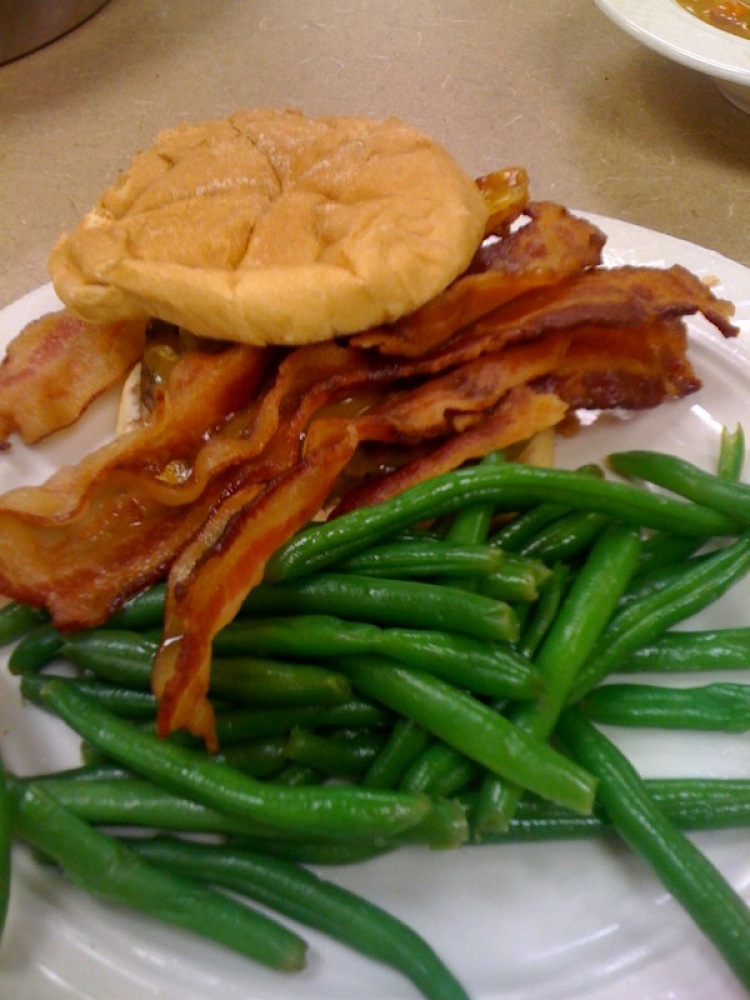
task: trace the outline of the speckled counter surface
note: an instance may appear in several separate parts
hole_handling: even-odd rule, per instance
[[[59,233],[72,227],[138,149],[148,146],[158,129],[182,121],[223,115],[240,106],[295,106],[309,113],[353,113],[377,117],[394,114],[424,129],[444,143],[473,175],[515,163],[529,168],[534,196],[633,222],[704,245],[750,266],[750,118],[727,102],[711,81],[650,51],[622,33],[588,0],[211,0],[111,0],[99,13],[57,42],[0,68],[0,307],[46,281],[46,258]]]

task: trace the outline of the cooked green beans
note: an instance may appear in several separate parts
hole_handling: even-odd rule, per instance
[[[337,837],[343,829],[351,837],[396,834],[419,823],[430,810],[430,802],[426,797],[394,792],[338,786],[287,788],[260,782],[225,765],[208,761],[200,753],[139,731],[99,707],[61,679],[48,680],[40,692],[41,701],[82,736],[107,755],[179,794],[184,794],[234,815],[246,816],[273,827]]]
[[[563,713],[558,728],[558,735],[576,760],[596,773],[599,780],[597,796],[619,834],[631,848],[649,864],[669,891],[684,907],[709,940],[713,942],[745,987],[750,989],[750,909],[703,853],[676,828],[652,800],[636,771],[622,754],[574,707]]]
[[[597,542],[581,570],[576,577],[539,651],[536,662],[545,680],[545,687],[537,700],[515,707],[510,718],[534,741],[547,741],[564,706],[575,677],[601,636],[622,593],[637,565],[640,546],[638,531],[628,527],[615,526],[607,529]],[[505,829],[522,793],[518,785],[488,777],[484,781],[477,811],[476,828],[478,832]]]
[[[15,602],[10,602],[0,608],[0,647],[7,645],[21,638],[34,628],[46,622],[49,617],[45,611]]]
[[[408,627],[456,631],[488,640],[512,640],[518,637],[518,624],[510,605],[480,595],[423,582],[395,580],[381,581],[377,579],[341,573],[326,573],[283,585],[262,584],[251,591],[243,605],[244,612],[267,614],[293,613],[332,614],[357,621],[374,622]]]
[[[62,636],[50,623],[44,623],[36,626],[24,636],[12,650],[9,659],[9,668],[12,674],[19,674],[38,671],[51,662],[61,653],[63,642]]]
[[[484,640],[454,632],[398,627],[383,628],[369,622],[345,621],[332,615],[289,615],[272,618],[250,618],[231,623],[216,636],[213,650],[219,655],[239,655],[252,648],[262,655],[324,659],[345,655],[376,653],[393,658],[412,667],[433,674],[459,686],[488,697],[521,699],[535,696],[541,688],[541,677],[531,661],[505,642]]]
[[[428,746],[430,737],[426,730],[409,719],[401,718],[395,722],[387,741],[362,777],[362,784],[370,787],[389,788],[397,787],[412,764]]]
[[[265,577],[272,582],[279,582],[310,574],[352,555],[414,523],[453,512],[469,504],[491,502],[497,510],[513,511],[527,508],[537,503],[552,500],[560,504],[603,513],[634,525],[701,537],[736,533],[738,529],[734,516],[697,504],[642,490],[628,484],[614,482],[563,470],[541,468],[508,463],[488,468],[466,468],[442,475],[420,484],[379,505],[354,511],[322,524],[308,527],[277,551],[267,564]]]
[[[653,642],[640,646],[618,665],[618,671],[664,672],[705,671],[750,668],[750,628],[733,628],[667,632]]]
[[[527,558],[541,559],[551,563],[570,560],[587,550],[612,521],[611,517],[604,513],[588,511],[573,511],[553,522],[541,530],[532,538],[520,547],[518,551]]]
[[[285,749],[287,758],[297,763],[306,765],[327,776],[355,779],[366,771],[382,745],[382,739],[372,737],[353,740],[338,740],[296,726],[290,733]]]
[[[722,428],[722,432],[720,436],[720,447],[716,473],[719,478],[731,481],[739,481],[743,470],[745,458],[745,437],[743,427],[738,424],[732,432],[726,427]]]
[[[750,569],[750,533],[741,536],[731,544],[690,566],[669,585],[632,603],[614,617],[602,636],[599,644],[579,674],[569,700],[573,703],[617,667],[620,661],[633,652],[643,643],[652,641],[662,635],[670,627],[713,602]]]
[[[135,851],[152,862],[186,876],[204,880],[229,888],[341,941],[362,953],[394,967],[411,980],[428,1000],[469,1000],[465,991],[422,938],[401,922],[380,908],[294,864],[246,850],[238,850],[159,839],[140,841],[132,846]]]
[[[135,850],[149,859],[161,879],[172,868],[256,897],[265,905],[317,926],[400,968],[430,998],[466,1000],[466,994],[428,948],[389,917],[288,863],[292,857],[319,864],[353,863],[412,843],[442,848],[510,840],[621,834],[651,862],[750,986],[750,918],[739,900],[676,831],[750,825],[750,781],[640,780],[591,723],[744,731],[750,728],[750,685],[717,683],[684,687],[599,682],[614,671],[750,668],[750,627],[683,633],[668,631],[721,595],[750,568],[750,489],[738,482],[744,458],[744,434],[723,434],[716,476],[679,461],[640,451],[611,457],[612,467],[675,491],[677,496],[586,475],[505,463],[500,456],[422,484],[383,504],[308,527],[270,558],[265,581],[252,591],[235,620],[214,637],[210,687],[221,751],[211,755],[187,732],[157,740],[150,680],[164,612],[164,584],[131,599],[101,627],[62,636],[39,613],[13,606],[0,613],[0,641],[19,641],[10,660],[24,696],[61,716],[83,739],[83,759],[102,763],[59,774],[8,780],[21,834],[88,886],[96,864],[123,866],[100,889],[107,897],[143,902],[149,867],[127,877]],[[97,826],[139,827],[139,843],[114,855]],[[0,780],[0,908],[4,882],[3,786]],[[172,831],[188,840],[140,839],[141,832]],[[72,844],[51,844],[51,821]],[[71,845],[92,852],[81,868]],[[195,835],[210,834],[212,847],[198,846]],[[292,935],[299,965],[305,946]],[[487,540],[496,519],[504,526]]]
[[[442,742],[436,742],[424,751],[403,776],[399,787],[405,790],[422,791],[433,796],[441,797],[455,794],[472,780],[480,770],[478,765]]]
[[[117,716],[133,720],[153,720],[156,716],[156,697],[149,692],[138,689],[132,689],[93,680],[75,678],[67,681],[80,692],[92,699]],[[21,696],[36,704],[41,704],[41,691],[47,679],[34,674],[22,675],[20,686]]]
[[[82,631],[65,637],[62,652],[66,659],[84,669],[92,672],[102,679],[129,687],[149,689],[153,661],[159,645],[137,631],[117,628],[98,628]]]
[[[462,545],[434,540],[426,540],[421,542],[394,541],[374,546],[337,564],[336,571],[373,576],[380,576],[400,578],[441,577],[464,577],[476,574],[500,573],[503,569],[504,555],[500,550],[484,545],[466,543]]]
[[[40,786],[26,783],[18,787],[14,811],[16,831],[22,839],[57,862],[72,881],[89,892],[112,902],[136,908],[153,917],[201,934],[256,960],[277,969],[291,971],[304,967],[306,947],[301,938],[272,919],[185,877],[170,873],[143,860],[124,844],[93,829],[64,808]]]
[[[537,743],[498,713],[477,700],[431,676],[402,668],[377,657],[362,657],[338,661],[358,689],[411,719],[457,750],[503,777],[552,800],[582,812],[590,811],[594,789],[590,778],[583,770],[570,767],[567,761],[550,748]]]
[[[679,829],[688,831],[730,829],[742,828],[750,825],[750,781],[743,779],[646,779],[643,784],[650,797]],[[573,813],[554,805],[527,797],[520,801],[506,831],[486,833],[480,838],[472,837],[472,841],[481,844],[587,838],[611,833],[613,828],[609,818],[598,811],[588,816]],[[467,805],[471,811],[475,804],[466,796]]]
[[[524,624],[517,647],[519,653],[529,658],[533,657],[555,619],[569,582],[570,570],[565,564],[559,563],[553,569],[549,578],[542,586],[539,597],[530,616]]]
[[[714,683],[683,688],[676,688],[634,683],[621,684],[605,684],[593,690],[583,698],[581,703],[587,715],[594,721],[619,726],[735,732],[750,731],[750,685],[733,683]]]
[[[216,729],[220,747],[251,739],[282,735],[297,725],[309,728],[349,726],[385,726],[391,722],[391,714],[386,710],[362,698],[354,697],[340,704],[325,706],[311,706],[258,709],[229,709],[216,713]]]
[[[608,458],[609,464],[614,471],[624,476],[642,479],[668,490],[703,506],[728,515],[739,525],[745,527],[750,526],[750,486],[730,478],[714,475],[703,470],[693,463],[675,456],[646,450],[633,450],[611,454]]]

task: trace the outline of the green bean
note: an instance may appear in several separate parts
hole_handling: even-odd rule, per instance
[[[137,630],[159,627],[163,624],[163,614],[167,588],[166,583],[159,583],[152,586],[138,593],[110,616],[104,626],[118,629]]]
[[[361,784],[367,787],[382,788],[394,788],[398,786],[407,770],[428,745],[430,738],[426,731],[409,719],[401,718],[396,721],[385,743],[362,777]]]
[[[494,510],[492,504],[482,503],[464,507],[456,512],[453,516],[445,536],[447,542],[459,544],[477,544],[485,542],[494,516]],[[479,465],[486,468],[501,465],[506,461],[503,452],[495,451],[483,456]]]
[[[532,662],[504,642],[493,642],[454,632],[398,627],[383,628],[369,622],[345,621],[332,615],[289,615],[272,618],[249,618],[229,624],[219,633],[214,642],[214,652],[220,655],[236,655],[252,648],[262,655],[324,659],[344,655],[375,653],[391,657],[414,668],[439,676],[458,686],[489,697],[522,699],[536,696],[541,688],[541,679]]]
[[[501,573],[491,573],[476,579],[476,588],[481,593],[499,600],[514,602],[531,602],[538,598],[540,585],[550,576],[550,568],[541,559],[528,559],[504,552],[504,565]]]
[[[379,907],[293,863],[267,857],[255,852],[159,839],[139,842],[133,847],[141,856],[183,875],[203,879],[248,896],[261,904],[323,932],[364,954],[394,967],[412,981],[428,1000],[468,1000],[467,994],[423,939],[408,927]]]
[[[648,863],[673,897],[683,906],[706,936],[718,949],[745,987],[750,989],[750,910],[715,867],[684,834],[680,832],[650,797],[636,771],[623,755],[588,721],[580,710],[574,707],[563,713],[557,732],[565,747],[580,763],[594,771],[600,780],[596,795],[619,834],[632,850]]]
[[[270,707],[280,705],[338,704],[348,699],[351,692],[347,679],[320,665],[288,663],[244,655],[227,658],[216,657],[212,663],[210,690],[212,694],[236,703],[252,703]],[[139,688],[149,688],[153,661],[157,646],[137,632],[104,628],[79,633],[70,639],[62,649],[66,657],[77,665],[117,683]],[[243,647],[243,653],[257,648],[250,642]]]
[[[687,831],[733,829],[750,826],[750,782],[744,779],[646,779],[643,783],[650,797],[679,829]],[[613,833],[613,827],[607,816],[598,814],[583,816],[550,804],[526,797],[521,801],[506,831],[488,833],[478,839],[471,837],[472,843],[481,844],[587,838]],[[467,795],[462,797],[469,811],[474,804]]]
[[[233,814],[244,815],[272,826],[336,837],[345,829],[350,837],[397,833],[418,823],[429,812],[430,802],[421,796],[354,787],[334,786],[288,789],[260,782],[227,766],[209,761],[200,753],[142,732],[98,706],[60,679],[47,681],[41,692],[43,703],[106,755],[177,793],[195,797],[199,801]]]
[[[735,517],[703,506],[641,489],[629,484],[604,480],[561,469],[548,469],[508,463],[491,468],[464,468],[432,478],[380,504],[354,511],[324,523],[306,528],[277,551],[266,565],[266,580],[276,583],[315,572],[368,547],[415,523],[446,514],[476,503],[492,503],[497,510],[516,511],[551,499],[563,505],[599,512],[626,522],[648,528],[704,537],[737,533]]]
[[[306,785],[319,784],[323,777],[317,773],[314,769],[308,766],[290,762],[269,779],[274,783],[291,788]]]
[[[290,732],[285,751],[289,760],[308,766],[325,775],[341,778],[355,779],[362,775],[372,762],[382,744],[382,739],[362,739],[355,741],[344,741],[324,736],[296,726]]]
[[[112,628],[87,629],[65,637],[62,652],[65,658],[81,668],[92,672],[104,680],[129,687],[149,689],[154,658],[159,645],[137,631]]]
[[[217,711],[216,720],[217,736],[221,747],[250,739],[282,735],[295,726],[314,728],[323,726],[368,725],[384,726],[390,723],[392,715],[381,707],[359,697],[353,697],[344,703],[325,706],[306,706],[270,709],[246,709]]]
[[[750,526],[750,485],[715,475],[682,458],[657,452],[641,450],[614,453],[608,457],[608,463],[615,472],[624,476],[642,479],[705,507],[730,516],[742,527]]]
[[[552,570],[550,577],[541,587],[540,594],[528,619],[523,626],[521,636],[516,646],[520,655],[532,659],[554,621],[568,585],[570,570],[566,564],[558,563]]]
[[[279,837],[279,833],[263,823],[235,816],[164,789],[146,779],[138,777],[93,777],[81,779],[71,776],[51,774],[23,780],[18,785],[41,786],[58,802],[82,820],[93,824],[112,826],[131,826],[191,833],[238,834]]]
[[[7,645],[21,638],[34,628],[47,622],[48,616],[46,611],[26,605],[11,601],[0,608],[0,647]]]
[[[482,593],[500,600],[532,600],[536,597],[538,585],[550,572],[541,560],[521,557],[491,546],[478,544],[458,546],[442,541],[418,543],[387,543],[373,547],[336,565],[335,571],[371,576],[410,579],[433,577],[463,589],[476,589],[479,585]]]
[[[309,579],[277,586],[263,583],[252,590],[243,604],[243,613],[277,614],[281,613],[332,614],[357,621],[368,621],[408,627],[458,631],[484,639],[512,640],[517,637],[517,621],[509,605],[479,595],[422,582],[391,580],[384,581],[352,574],[327,573],[314,576]]]
[[[671,626],[695,613],[715,600],[750,569],[750,532],[703,560],[697,561],[670,585],[633,603],[614,616],[599,643],[580,672],[571,692],[571,703],[578,700],[613,670],[638,647],[663,635]]]
[[[652,569],[680,564],[685,560],[694,555],[703,544],[703,540],[691,537],[658,532],[643,540],[641,551],[641,557],[638,570],[634,576],[634,583],[638,581],[641,575],[648,574]]]
[[[515,552],[520,551],[521,547],[541,530],[554,521],[570,513],[570,507],[552,501],[539,503],[522,513],[518,514],[509,521],[490,538],[490,543],[499,546],[508,551]],[[603,479],[603,470],[597,465],[586,465],[577,470],[579,474],[592,475]]]
[[[86,764],[46,773],[41,773],[34,776],[34,780],[43,780],[48,778],[63,779],[67,781],[83,782],[91,780],[113,780],[133,777],[131,770],[110,762],[108,763]]]
[[[621,609],[633,603],[656,593],[673,584],[678,584],[688,570],[693,571],[712,558],[715,550],[710,550],[676,562],[668,562],[660,564],[654,564],[647,568],[640,567],[638,572],[634,576],[630,585],[623,594],[619,604]]]
[[[0,760],[0,939],[3,935],[10,899],[12,858],[13,827],[14,823],[12,802],[4,765]]]
[[[286,762],[286,741],[281,738],[276,738],[238,743],[222,749],[215,754],[211,754],[211,759],[224,763],[256,778],[265,778],[278,773]]]
[[[10,672],[15,675],[39,671],[58,657],[62,651],[63,639],[59,632],[48,622],[35,627],[24,636],[11,651],[8,662]]]
[[[244,657],[228,659],[214,659],[211,668],[210,692],[235,703],[247,703],[265,707],[288,706],[313,706],[341,704],[350,698],[351,688],[348,680],[339,673],[321,666],[295,663],[287,663],[255,657]]]
[[[750,731],[750,685],[733,683],[713,683],[685,688],[670,688],[649,684],[625,683],[603,685],[589,692],[580,703],[589,717],[594,721],[618,726],[734,732]]]
[[[548,741],[565,704],[576,674],[588,657],[606,626],[619,599],[637,564],[640,546],[638,531],[628,527],[613,526],[608,528],[593,547],[586,562],[574,579],[567,595],[539,650],[536,662],[545,680],[544,690],[536,701],[516,706],[510,714],[512,721],[526,732],[532,741]],[[488,777],[483,784],[477,811],[476,828],[479,832],[505,829],[523,792],[519,785]]]
[[[400,845],[382,844],[336,843],[328,842],[319,843],[313,842],[282,841],[277,838],[273,839],[252,838],[248,839],[241,837],[230,838],[229,846],[257,850],[266,855],[306,865],[325,866],[341,866],[361,863],[394,851]]]
[[[310,728],[350,726],[389,726],[392,722],[392,714],[385,709],[361,697],[353,697],[344,703],[326,706],[305,706],[274,708],[232,708],[220,707],[216,714],[216,728],[218,742],[223,748],[250,740],[284,735],[296,725]],[[168,739],[189,747],[203,748],[203,742],[183,730],[171,734]],[[139,725],[145,733],[156,733],[156,723],[143,723]]]
[[[493,534],[488,539],[489,543],[511,553],[516,553],[541,530],[570,512],[570,508],[553,502],[535,504],[529,509],[515,515]]]
[[[375,657],[361,657],[337,661],[357,688],[414,721],[463,754],[511,781],[579,811],[589,811],[593,797],[593,786],[588,775],[580,769],[570,769],[568,762],[549,747],[540,745],[489,707],[435,677],[393,666],[391,662]]]
[[[589,511],[573,511],[553,522],[520,547],[518,551],[527,558],[536,558],[551,563],[568,561],[588,550],[593,543],[612,520],[607,514]]]
[[[618,665],[619,672],[685,672],[742,669],[750,668],[750,627],[667,632],[653,642],[642,645]]]
[[[16,795],[14,812],[16,833],[26,842],[58,863],[73,882],[87,891],[108,901],[142,910],[150,916],[201,934],[271,967],[289,972],[304,967],[306,946],[300,937],[264,915],[183,876],[168,872],[141,859],[132,849],[90,827],[63,807],[39,785],[23,784]]]
[[[479,544],[453,544],[442,541],[407,542],[399,541],[381,543],[336,564],[335,571],[372,576],[400,578],[444,577],[464,577],[476,574],[501,573],[503,568],[503,555],[500,550]]]
[[[129,689],[101,682],[75,678],[67,681],[75,686],[78,691],[100,704],[116,715],[131,720],[155,719],[157,703],[155,696],[146,691]],[[36,704],[40,704],[42,687],[50,678],[29,674],[21,677],[20,692],[24,698]]]
[[[653,800],[665,810],[673,821],[685,828],[697,830],[704,829],[730,828],[747,825],[750,821],[750,782],[746,779],[720,778],[654,778],[645,780],[644,784]]]
[[[427,748],[413,764],[402,778],[399,787],[404,790],[421,791],[436,797],[448,796],[456,793],[478,774],[480,769],[475,763],[445,744],[438,742]]]
[[[723,427],[720,438],[720,448],[717,466],[717,477],[735,482],[741,479],[745,458],[745,438],[744,431],[741,425],[737,424],[734,431],[729,431],[728,427]]]

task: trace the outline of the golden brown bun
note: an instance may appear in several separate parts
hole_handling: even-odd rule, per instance
[[[358,331],[409,313],[438,293],[466,267],[483,235],[488,211],[475,185],[442,148],[416,130],[394,119],[381,122],[358,118],[308,118],[294,111],[253,110],[237,112],[227,120],[180,126],[160,134],[153,148],[139,155],[71,235],[63,236],[50,257],[49,268],[58,296],[81,317],[103,321],[154,316],[207,336],[255,344],[300,344]]]

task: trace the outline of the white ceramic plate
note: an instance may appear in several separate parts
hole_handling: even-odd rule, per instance
[[[750,41],[710,25],[690,13],[673,0],[594,0],[601,11],[626,32],[650,48],[677,62],[702,72],[713,78],[727,98],[744,111],[750,112]]]
[[[474,1000],[736,1000],[747,996],[708,944],[640,862],[611,842],[477,848],[448,854],[412,848],[361,866],[327,870],[327,876],[388,908],[422,933],[459,976]],[[17,849],[9,921],[0,953],[0,997],[16,1000],[216,1000],[408,1000],[418,995],[400,976],[307,931],[311,946],[310,968],[295,977],[272,974],[215,946],[87,898]],[[621,222],[593,217],[610,236],[607,254],[609,262],[682,263],[700,274],[719,278],[719,290],[736,301],[743,335],[727,343],[701,322],[691,322],[691,356],[706,385],[693,397],[623,421],[603,420],[560,448],[560,461],[574,465],[624,447],[652,446],[689,456],[710,468],[715,460],[721,424],[733,426],[750,411],[750,271],[707,250]],[[620,733],[610,732],[646,775],[750,775],[750,736]],[[76,762],[76,740],[38,711],[20,706],[14,679],[0,671],[0,747],[9,767],[26,774]],[[2,487],[39,478],[110,433],[113,400],[102,401],[75,432],[58,435],[32,454],[16,444],[0,465]],[[704,834],[695,839],[750,901],[750,856],[747,831]],[[6,341],[25,321],[56,305],[49,288],[43,288],[0,312],[0,342]],[[747,586],[732,591],[703,621],[724,625],[748,622]]]

